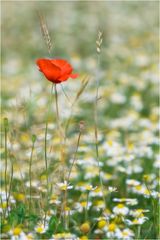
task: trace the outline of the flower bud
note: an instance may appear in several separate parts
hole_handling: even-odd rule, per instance
[[[80,226],[81,233],[82,232],[85,234],[89,232],[90,230],[90,224],[88,222],[86,222],[84,223]]]
[[[7,131],[9,127],[8,121],[8,118],[4,118],[4,127]]]
[[[84,121],[80,121],[79,124],[79,129],[81,133],[83,131],[85,126],[85,122]]]
[[[32,137],[32,142],[35,143],[36,139],[36,135],[33,134]]]

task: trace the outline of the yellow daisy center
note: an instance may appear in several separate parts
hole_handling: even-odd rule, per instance
[[[113,223],[111,224],[109,224],[108,229],[111,233],[112,232],[115,231],[116,227],[117,226]]]
[[[98,223],[98,228],[102,229],[106,224],[107,223],[106,220],[100,220]]]
[[[21,232],[22,231],[21,228],[17,227],[13,229],[13,235],[14,235],[18,236]]]

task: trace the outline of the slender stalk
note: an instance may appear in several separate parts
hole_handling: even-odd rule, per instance
[[[63,206],[64,218],[64,227],[66,231],[67,229],[67,218],[66,213],[67,207],[66,209],[67,205],[67,186],[66,189],[64,192]],[[68,185],[68,184],[67,183],[67,185]]]
[[[145,235],[144,239],[148,239],[148,236],[151,231],[151,230],[154,225],[154,223],[152,223],[149,228],[146,235]],[[159,238],[158,237],[158,239],[159,239]]]
[[[21,181],[22,185],[21,186],[23,190],[24,195],[26,196],[27,194],[27,193],[25,185],[25,181],[23,175],[21,171],[20,166],[18,166],[19,172],[21,177]],[[29,204],[29,200],[26,198],[25,199],[25,203],[27,201]],[[18,159],[14,159],[17,161],[18,163]]]
[[[78,151],[81,135],[82,133],[80,129],[77,141],[76,149],[74,155],[72,163],[70,168],[69,171],[66,181],[66,189],[64,193],[63,205],[62,203],[62,205],[60,214],[59,219],[56,226],[55,231],[55,233],[57,229],[60,222],[62,215],[63,210],[64,212],[64,223],[66,228],[67,225],[66,220],[65,209],[67,205],[67,195],[68,191],[67,187],[69,182],[70,176],[74,165],[76,161],[76,156]]]
[[[90,232],[89,230],[88,234],[92,232],[99,220],[95,221],[97,222],[94,222],[90,229]],[[97,219],[101,217],[104,217],[103,213],[103,209],[101,209],[100,213],[97,218]]]
[[[59,113],[58,102],[58,98],[57,87],[55,83],[54,87],[55,91],[55,95],[56,107],[57,121],[59,125]]]
[[[47,153],[47,139],[48,125],[48,121],[46,121],[45,136],[45,154],[44,152],[45,156],[45,161],[46,175],[47,189],[47,194],[49,194],[49,183],[48,172],[48,168]],[[48,197],[47,198],[48,200]]]
[[[59,108],[58,103],[58,97],[57,86],[58,85],[54,84],[55,94],[55,96],[56,110],[57,124],[58,126],[60,139],[62,144],[62,142],[63,134],[60,122]]]
[[[7,200],[7,207],[9,205],[9,201],[10,199],[12,186],[13,176],[13,164],[11,160],[11,173],[9,185],[8,195]],[[11,156],[10,157],[11,159]]]
[[[55,83],[54,87],[55,93],[56,112],[56,115],[58,128],[60,141],[60,155],[61,153],[60,160],[63,167],[63,181],[65,181],[65,171],[64,156],[64,152],[63,148],[64,142],[63,140],[65,139],[63,136],[63,134],[60,122],[59,108],[58,103],[58,96],[57,87]],[[63,211],[64,215],[64,226],[66,229],[66,206],[67,192],[67,188],[64,192],[63,203],[61,209],[61,211],[58,223],[59,224],[62,214]],[[57,226],[58,228],[58,225]]]
[[[76,95],[76,96],[72,104],[71,103],[71,108],[69,117],[65,125],[65,138],[67,138],[67,132],[72,118],[74,105],[75,105],[77,101],[83,92],[87,85],[89,81],[89,77],[85,77],[83,80],[83,82],[79,90]]]
[[[138,226],[137,234],[137,238],[135,239],[140,239],[141,227],[141,225]]]
[[[89,196],[90,191],[87,191],[87,198],[85,212],[85,221],[87,221],[88,215],[88,211],[87,207],[88,209]]]
[[[8,193],[7,190],[8,192],[7,185],[7,176],[8,160],[8,148],[7,143],[8,133],[7,135],[8,131],[8,120],[6,117],[4,120],[4,137],[5,153],[5,168],[4,179],[5,187],[6,203],[6,210],[4,215],[5,217],[8,207],[8,200],[7,202],[8,197]]]
[[[31,214],[31,202],[32,188],[32,168],[33,154],[35,143],[35,139],[36,141],[35,136],[34,134],[32,137],[32,146],[30,158],[29,167],[29,175],[30,189],[30,194],[29,207],[29,211]]]
[[[73,112],[74,102],[71,106],[71,109],[70,114],[65,127],[65,137],[67,137],[67,134],[68,128],[70,124],[72,118]]]
[[[95,120],[95,139],[96,155],[96,159],[98,164],[99,174],[100,183],[103,195],[104,204],[106,205],[104,190],[103,182],[101,176],[101,171],[100,167],[99,154],[98,139],[98,129],[97,125],[98,119],[97,114],[98,116],[97,112],[97,108],[98,96],[98,86],[97,89],[96,93],[95,108],[95,116],[94,114]]]
[[[94,113],[95,129],[95,141],[96,155],[96,159],[98,164],[99,174],[100,183],[102,191],[103,196],[103,200],[106,208],[106,202],[105,198],[103,182],[101,176],[101,170],[100,165],[99,154],[98,137],[98,108],[99,92],[99,78],[100,77],[96,76],[96,93],[94,107]],[[96,43],[97,43],[97,66],[98,64],[97,68],[99,68],[99,60],[100,62],[99,55],[101,50],[100,47],[101,49],[102,38],[102,34],[100,31],[98,34],[98,39]]]
[[[48,170],[48,166],[47,151],[47,139],[48,125],[48,120],[46,120],[45,136],[45,144],[44,149],[45,147],[44,151],[45,159],[46,176],[47,193],[46,194],[46,208],[44,220],[44,225],[46,222],[46,218],[48,206],[49,191],[49,181]]]
[[[69,181],[70,177],[73,167],[74,166],[76,161],[76,157],[78,150],[81,136],[81,132],[80,130],[78,137],[76,149],[73,159],[71,166],[69,170],[68,176],[66,180],[66,185],[68,186]],[[68,192],[66,187],[64,198],[64,211],[67,205],[67,194]]]
[[[39,19],[42,35],[44,39],[44,41],[46,44],[49,55],[51,56],[51,52],[52,48],[51,38],[49,32],[45,18],[41,12],[37,11],[37,12]],[[47,183],[47,201],[48,203],[49,189],[49,182],[48,169],[47,152],[47,140],[48,124],[48,119],[46,120],[45,137],[45,162]],[[51,98],[52,96],[53,84],[52,83],[51,94]],[[50,106],[49,107],[50,109]]]
[[[71,102],[66,92],[65,91],[64,86],[63,88],[63,84],[60,84],[65,97],[66,97],[69,103],[71,103]]]
[[[62,129],[60,121],[59,109],[58,102],[58,96],[57,87],[55,83],[54,88],[55,92],[55,96],[56,112],[56,116],[58,128],[59,135],[60,141],[60,150],[61,156],[60,156],[62,167],[63,165],[63,181],[65,178],[65,171],[64,156],[64,139],[65,139]]]
[[[74,165],[76,160],[76,156],[78,151],[80,140],[82,132],[80,131],[79,133],[77,142],[76,149],[73,159],[72,164],[69,170],[68,176],[66,181],[67,181],[68,184],[70,177],[70,176]]]
[[[47,142],[48,126],[48,115],[50,111],[51,104],[52,98],[53,85],[52,83],[51,89],[51,93],[49,103],[48,112],[46,120],[45,134],[44,145],[45,151],[44,149],[45,164],[46,172],[46,176],[47,192],[48,197],[49,195],[49,178],[48,167],[48,163],[47,148]],[[48,198],[47,196],[47,200],[48,202]]]
[[[153,221],[155,228],[155,232],[157,236],[158,234],[158,222],[157,219],[158,221],[157,217],[158,213],[157,212],[157,208],[155,203],[155,199],[153,197],[151,193],[151,190],[146,180],[144,182],[147,189],[150,195],[151,200],[152,204],[153,216]]]

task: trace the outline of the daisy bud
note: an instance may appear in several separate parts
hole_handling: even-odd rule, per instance
[[[8,130],[8,126],[9,126],[8,122],[8,118],[4,118],[4,126],[6,130]]]
[[[36,140],[36,135],[33,134],[32,137],[32,142],[34,143]]]
[[[81,233],[82,232],[85,234],[89,232],[90,230],[90,224],[88,222],[86,222],[84,223],[80,226]]]
[[[79,124],[79,129],[81,133],[83,131],[85,126],[85,122],[84,121],[80,121]]]

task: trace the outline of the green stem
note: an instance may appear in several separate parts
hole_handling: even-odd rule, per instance
[[[65,135],[67,138],[67,132],[72,118],[73,112],[74,102],[71,106],[71,109],[70,114],[65,127]]]
[[[78,151],[80,141],[81,135],[82,134],[81,131],[79,133],[77,142],[76,149],[73,159],[71,166],[69,170],[68,176],[66,182],[67,180],[67,184],[68,184],[72,170],[76,160],[76,156]]]
[[[46,208],[44,220],[44,225],[46,222],[46,218],[48,206],[49,192],[49,182],[48,171],[48,167],[47,152],[47,138],[48,126],[48,122],[46,119],[45,137],[45,151],[44,153],[45,157],[45,161],[46,175],[47,192],[46,195]]]
[[[101,173],[100,165],[99,154],[98,139],[98,100],[99,96],[98,98],[99,86],[99,81],[98,76],[96,80],[97,85],[96,90],[95,102],[94,111],[95,127],[95,139],[96,155],[96,159],[98,163],[99,175],[100,183],[103,196],[103,200],[106,208],[106,203],[104,191],[103,180],[102,182]],[[98,67],[99,65],[99,54],[98,56]]]
[[[76,157],[78,150],[80,141],[81,135],[82,132],[80,130],[78,137],[76,148],[76,150],[74,154],[73,161],[69,170],[68,176],[66,180],[66,185],[68,186],[69,181],[72,170],[74,165],[76,161]],[[56,226],[55,231],[55,233],[57,229],[61,219],[63,210],[65,211],[65,207],[67,206],[67,192],[68,194],[67,187],[64,194],[64,198],[63,203],[62,205],[60,214],[58,222]],[[64,220],[65,228],[67,224],[65,223],[66,221],[65,215],[64,218],[65,222]]]
[[[138,226],[137,234],[137,238],[135,239],[140,239],[141,227],[141,225]]]
[[[87,221],[88,214],[88,210],[87,207],[88,209],[89,196],[89,191],[87,191],[87,198],[85,212],[85,221]]]
[[[8,208],[8,203],[7,198],[8,200],[7,184],[7,175],[8,161],[8,154],[7,139],[7,126],[4,127],[5,135],[5,177],[4,175],[5,188],[6,202],[6,208],[4,216],[5,216]]]
[[[30,195],[29,208],[29,212],[31,215],[31,200],[32,188],[32,184],[31,186],[32,182],[32,168],[33,154],[35,141],[32,141],[32,146],[30,158],[29,169],[29,174],[30,188]]]
[[[57,87],[55,83],[54,87],[55,91],[55,95],[56,109],[57,123],[60,130],[60,120],[59,113],[58,100],[58,96]]]
[[[11,173],[9,185],[8,195],[7,202],[7,207],[9,205],[9,201],[10,199],[12,186],[13,176],[13,164],[11,160]],[[11,156],[10,157],[11,159]]]
[[[155,227],[156,235],[158,235],[158,226],[157,221],[158,223],[157,218],[157,208],[155,202],[155,200],[152,195],[151,192],[150,188],[147,182],[148,181],[144,181],[146,187],[150,195],[151,200],[152,204],[153,216],[153,222]]]
[[[44,147],[45,149],[44,156],[45,154],[44,158],[45,156],[45,160],[46,176],[47,192],[48,197],[49,195],[49,179],[48,168],[48,164],[47,149],[47,142],[48,126],[48,117],[50,110],[52,97],[53,85],[52,83],[51,89],[51,93],[49,103],[48,111],[46,120],[45,135],[45,144],[44,142],[45,146]],[[47,200],[48,202],[48,199]]]
[[[59,135],[60,141],[60,147],[61,147],[60,151],[61,157],[60,155],[61,162],[62,167],[63,165],[63,180],[65,180],[65,169],[64,154],[64,142],[65,136],[64,138],[63,132],[61,127],[60,118],[59,111],[58,100],[58,96],[57,87],[55,83],[54,88],[55,86],[55,97],[56,109],[56,113],[57,123]]]
[[[47,188],[47,194],[49,194],[49,185],[48,172],[48,168],[47,153],[47,138],[48,126],[48,122],[46,121],[45,136],[45,162],[46,174]]]

